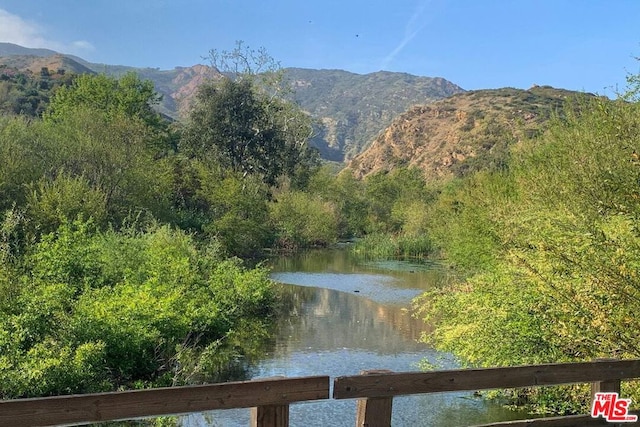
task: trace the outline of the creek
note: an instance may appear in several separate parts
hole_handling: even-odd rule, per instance
[[[402,261],[360,261],[344,249],[310,251],[294,256],[274,259],[272,278],[282,284],[283,308],[276,322],[274,336],[263,357],[250,370],[250,378],[281,376],[290,377],[320,375],[338,376],[359,374],[361,370],[384,369],[398,372],[419,370],[424,360],[440,369],[456,368],[456,363],[451,355],[437,351],[419,341],[420,335],[429,329],[422,321],[410,315],[411,300],[426,290],[440,285],[447,272],[436,264],[421,264]],[[525,414],[515,412],[479,398],[470,392],[406,396],[393,398],[392,426],[454,427],[524,418]],[[352,427],[355,423],[356,400],[329,400],[295,404],[290,407],[290,426]],[[180,418],[183,426],[247,427],[249,421],[249,409],[193,414]]]

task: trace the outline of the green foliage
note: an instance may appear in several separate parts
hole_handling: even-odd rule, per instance
[[[80,176],[73,177],[63,172],[50,181],[42,178],[35,183],[30,185],[30,191],[27,195],[27,204],[29,211],[29,215],[39,226],[41,231],[45,233],[55,230],[70,219],[79,217],[92,218],[96,223],[100,224],[104,222],[107,216],[106,207],[106,196],[102,191],[92,188],[87,180]]]
[[[157,158],[155,149],[149,146],[157,135],[138,120],[122,116],[108,119],[100,112],[78,107],[73,115],[63,121],[27,122],[21,119],[5,119],[0,122],[0,208],[8,210],[14,202],[19,206],[30,205],[29,210],[43,222],[44,232],[48,231],[59,222],[60,217],[65,215],[72,220],[79,211],[98,220],[119,222],[132,212],[147,210],[160,218],[167,218],[171,191],[171,176],[168,172],[168,159]]]
[[[415,235],[401,234],[397,235],[374,233],[365,236],[363,239],[358,240],[352,250],[356,254],[363,257],[373,259],[391,259],[424,258],[430,255],[433,250],[433,246],[429,237],[425,234]]]
[[[365,192],[365,188],[362,182],[355,179],[350,173],[341,173],[336,176],[329,166],[324,166],[313,173],[305,190],[309,194],[331,203],[335,207],[334,211],[336,215],[338,237],[347,238],[363,235],[368,227],[367,211],[369,204]]]
[[[96,231],[93,222],[85,222],[79,219],[71,223],[65,223],[56,231],[43,236],[40,242],[35,245],[27,258],[28,263],[32,266],[30,270],[31,277],[38,282],[51,283],[65,283],[75,288],[80,292],[84,287],[101,286],[101,262],[97,247],[93,243],[93,235]]]
[[[126,387],[169,385],[212,378],[203,373],[200,365],[213,358],[204,350],[215,344],[218,366],[233,366],[232,355],[255,354],[254,343],[243,343],[235,339],[255,327],[254,318],[261,324],[271,311],[273,293],[267,270],[260,268],[246,270],[238,260],[223,260],[213,247],[199,248],[189,235],[165,226],[144,232],[98,232],[91,223],[78,220],[46,236],[33,248],[18,280],[25,284],[11,305],[0,305],[0,396],[7,398],[69,393],[80,393]],[[191,368],[198,370],[197,375],[178,363],[186,350],[200,361]],[[224,369],[218,369],[216,378],[220,379]]]
[[[197,99],[198,103],[191,115],[191,128],[188,134],[192,141],[189,149],[199,156],[204,158],[211,154],[222,162],[223,166],[228,167],[237,172],[256,174],[269,173],[264,180],[273,185],[280,172],[276,166],[278,151],[284,146],[284,140],[272,129],[266,128],[265,117],[249,81],[240,82],[224,79],[219,86],[211,83],[200,87]]]
[[[21,115],[31,117],[41,117],[48,106],[49,101],[53,94],[58,88],[68,86],[73,76],[66,76],[63,70],[59,70],[53,74],[45,67],[39,75],[34,75],[30,72],[21,72],[16,69],[4,66],[0,66],[0,115]]]
[[[637,274],[640,255],[640,236],[636,227],[640,212],[638,185],[640,174],[638,158],[640,136],[639,105],[620,101],[593,99],[567,110],[538,141],[513,148],[508,172],[479,173],[445,187],[433,207],[434,214],[428,226],[432,237],[447,259],[464,274],[445,289],[431,291],[416,301],[422,315],[437,326],[434,333],[424,338],[441,348],[452,352],[471,365],[492,366],[585,360],[601,357],[638,358],[638,339],[632,331],[638,330],[637,317],[640,289]],[[525,396],[541,411],[574,412],[589,401],[586,390],[577,388],[518,391],[517,399]],[[634,399],[638,396],[637,386],[627,390]],[[574,405],[558,404],[569,396]]]
[[[161,125],[162,119],[151,107],[160,101],[160,97],[155,92],[152,81],[143,81],[134,73],[128,73],[118,79],[101,74],[97,75],[83,74],[76,77],[70,86],[59,88],[53,97],[45,115],[46,119],[55,121],[62,120],[72,116],[78,108],[97,110],[102,112],[108,117],[117,117],[123,115],[128,117],[141,119],[146,125],[155,128]]]
[[[308,146],[307,141],[312,133],[310,118],[296,105],[284,98],[291,90],[283,81],[283,73],[278,64],[263,48],[256,51],[238,41],[232,51],[211,50],[210,55],[212,65],[225,75],[220,80],[207,82],[199,87],[180,148],[186,153],[202,160],[213,158],[224,167],[244,176],[253,174],[270,186],[276,185],[281,177],[288,177],[296,187],[303,187],[308,181],[310,170],[317,166],[318,158],[317,152]]]
[[[257,177],[249,176],[244,178],[235,173],[221,169],[215,162],[203,162],[195,159],[177,158],[174,162],[174,186],[173,197],[175,221],[182,227],[216,239],[227,254],[244,257],[257,257],[264,248],[270,246],[272,237],[268,223],[267,201],[269,197],[268,188]]]
[[[110,219],[120,221],[132,211],[149,210],[161,218],[166,217],[171,184],[167,161],[156,157],[154,149],[150,147],[155,136],[154,132],[138,120],[121,115],[108,118],[94,110],[77,108],[72,116],[60,122],[45,122],[43,131],[47,134],[50,170],[52,174],[63,171],[71,176],[84,178],[92,188],[105,195],[105,208]]]
[[[48,166],[48,151],[46,147],[45,137],[42,133],[39,124],[33,124],[22,118],[6,118],[0,117],[0,209],[4,210],[9,208],[16,203],[20,205],[25,202],[25,185],[35,181],[40,178]]]
[[[218,179],[203,181],[200,196],[208,204],[209,220],[203,228],[211,236],[215,236],[229,254],[242,257],[257,257],[263,249],[271,244],[272,236],[268,223],[267,190],[262,183],[252,178],[243,179],[236,174],[229,174]]]
[[[271,219],[277,231],[279,247],[295,248],[316,244],[328,244],[336,239],[367,235],[357,246],[357,251],[376,257],[402,257],[425,256],[432,251],[431,240],[426,233],[430,221],[429,203],[435,196],[435,190],[427,187],[419,169],[400,168],[388,173],[373,174],[364,181],[358,181],[350,173],[333,174],[328,166],[318,169],[311,177],[305,191],[284,191],[276,195],[275,203],[271,207]]]
[[[449,263],[464,273],[491,270],[495,262],[495,255],[501,248],[498,232],[502,230],[498,221],[503,217],[512,213],[511,208],[516,202],[517,196],[513,188],[513,182],[503,173],[483,173],[476,174],[463,181],[454,180],[445,185],[433,205],[429,207],[430,213],[428,232],[437,246],[444,250]]]
[[[431,191],[427,187],[421,171],[416,168],[397,168],[390,172],[381,172],[368,176],[365,181],[365,197],[369,204],[368,215],[371,231],[386,232],[399,232],[402,228],[404,222],[408,220],[407,209],[415,210],[418,203],[426,204],[432,197]]]
[[[199,88],[195,106],[190,114],[190,120],[180,147],[183,151],[202,160],[212,158],[219,162],[222,166],[242,175],[254,175],[260,177],[267,185],[276,185],[279,176],[295,177],[314,165],[315,157],[306,143],[306,138],[310,135],[309,120],[301,111],[285,101],[267,97],[256,89],[249,79],[233,80],[225,78],[218,82],[205,83]]]
[[[338,229],[337,213],[335,207],[331,202],[325,201],[317,196],[308,193],[297,191],[292,191],[281,194],[274,203],[270,204],[270,218],[275,225],[278,247],[288,250],[296,249],[301,247],[320,246],[325,246],[336,241]]]
[[[368,201],[365,188],[361,181],[357,181],[350,173],[342,173],[336,177],[334,185],[326,187],[324,191],[328,193],[326,197],[336,205],[339,215],[338,229],[340,237],[351,237],[364,235],[369,226],[367,213]]]

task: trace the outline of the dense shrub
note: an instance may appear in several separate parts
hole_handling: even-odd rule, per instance
[[[438,326],[427,339],[443,350],[452,351],[467,363],[484,366],[587,360],[600,357],[636,358],[640,356],[637,337],[640,290],[637,274],[640,256],[640,236],[637,225],[640,214],[639,180],[640,116],[637,104],[597,99],[579,106],[580,115],[569,110],[562,120],[557,120],[537,142],[516,147],[508,172],[477,174],[444,190],[435,206],[430,233],[449,261],[464,273],[458,282],[442,290],[434,290],[417,301],[423,316]],[[553,391],[537,391],[528,393],[541,411],[574,412],[589,400],[585,390],[564,388]],[[573,405],[557,404],[569,396]]]
[[[334,205],[330,202],[324,201],[319,197],[303,192],[294,191],[281,194],[275,202],[270,205],[270,217],[275,226],[278,244],[281,248],[290,249],[301,247],[322,246],[335,242],[337,238],[337,213]]]
[[[117,233],[113,231],[100,232],[90,223],[78,220],[63,225],[31,249],[20,277],[11,279],[25,283],[13,305],[3,307],[0,325],[0,395],[5,398],[85,392],[152,385],[168,385],[188,381],[194,374],[178,364],[179,355],[188,350],[198,357],[191,370],[201,370],[201,365],[208,362],[199,355],[214,342],[222,354],[242,354],[244,348],[251,349],[255,344],[233,341],[230,337],[241,334],[253,317],[259,324],[269,315],[273,294],[267,271],[260,268],[246,271],[239,261],[222,260],[214,248],[199,248],[190,236],[166,226],[142,232]]]

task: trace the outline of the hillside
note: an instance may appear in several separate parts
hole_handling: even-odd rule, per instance
[[[18,45],[11,43],[2,42],[0,45],[0,57],[10,56],[15,55],[30,56],[45,57],[58,54],[55,51],[47,49],[40,49],[28,48]]]
[[[316,124],[316,131],[311,143],[318,148],[325,159],[341,162],[352,158],[363,150],[379,132],[389,125],[396,116],[415,104],[423,104],[462,92],[461,88],[442,78],[419,77],[403,73],[380,72],[363,75],[337,70],[317,70],[290,68],[285,70],[287,77],[295,91],[294,100],[312,116]],[[0,63],[10,67],[39,73],[43,66],[53,71],[62,68],[72,73],[95,72],[118,76],[130,71],[136,72],[144,79],[152,80],[158,92],[163,95],[162,103],[158,108],[162,113],[174,118],[184,117],[198,85],[207,79],[220,75],[214,68],[204,65],[197,65],[189,67],[177,67],[172,70],[161,70],[153,68],[137,68],[128,66],[91,63],[75,56],[61,55],[46,49],[31,49],[7,43],[0,43]]]
[[[527,90],[509,88],[465,92],[427,105],[415,106],[395,119],[392,124],[377,136],[368,149],[356,157],[347,166],[355,176],[360,178],[379,171],[390,170],[398,166],[416,166],[422,169],[427,178],[436,179],[455,175],[462,176],[480,169],[501,167],[507,153],[507,147],[515,142],[538,134],[552,115],[560,111],[567,100],[585,94],[544,86],[535,86]]]
[[[22,71],[28,71],[35,75],[40,73],[45,67],[51,72],[55,72],[58,70],[65,70],[66,73],[77,74],[94,73],[94,71],[71,58],[60,54],[55,54],[45,57],[41,57],[30,55],[22,55],[0,56],[0,66],[2,66]]]
[[[313,145],[319,148],[324,158],[339,161],[348,160],[362,151],[380,131],[387,127],[396,116],[417,104],[423,104],[447,97],[463,91],[460,87],[442,78],[420,77],[403,73],[389,72],[379,72],[363,75],[337,70],[316,70],[293,68],[287,68],[286,74],[294,89],[295,101],[316,120],[316,134],[312,141]]]

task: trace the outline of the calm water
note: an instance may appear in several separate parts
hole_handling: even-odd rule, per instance
[[[251,370],[252,377],[328,375],[332,377],[357,374],[366,369],[386,369],[394,371],[418,371],[420,361],[426,360],[444,369],[456,367],[452,357],[435,351],[417,340],[427,327],[408,313],[411,299],[442,281],[445,273],[436,266],[403,262],[357,262],[344,250],[313,251],[296,257],[274,260],[272,278],[283,284],[284,303],[283,312],[277,323],[273,344],[263,360]],[[453,427],[520,418],[524,416],[473,397],[472,393],[444,393],[393,398],[393,426],[416,426]],[[292,426],[354,426],[356,400],[330,400],[291,405],[290,420]],[[248,426],[250,410],[228,410],[187,416],[182,419],[185,426]]]

